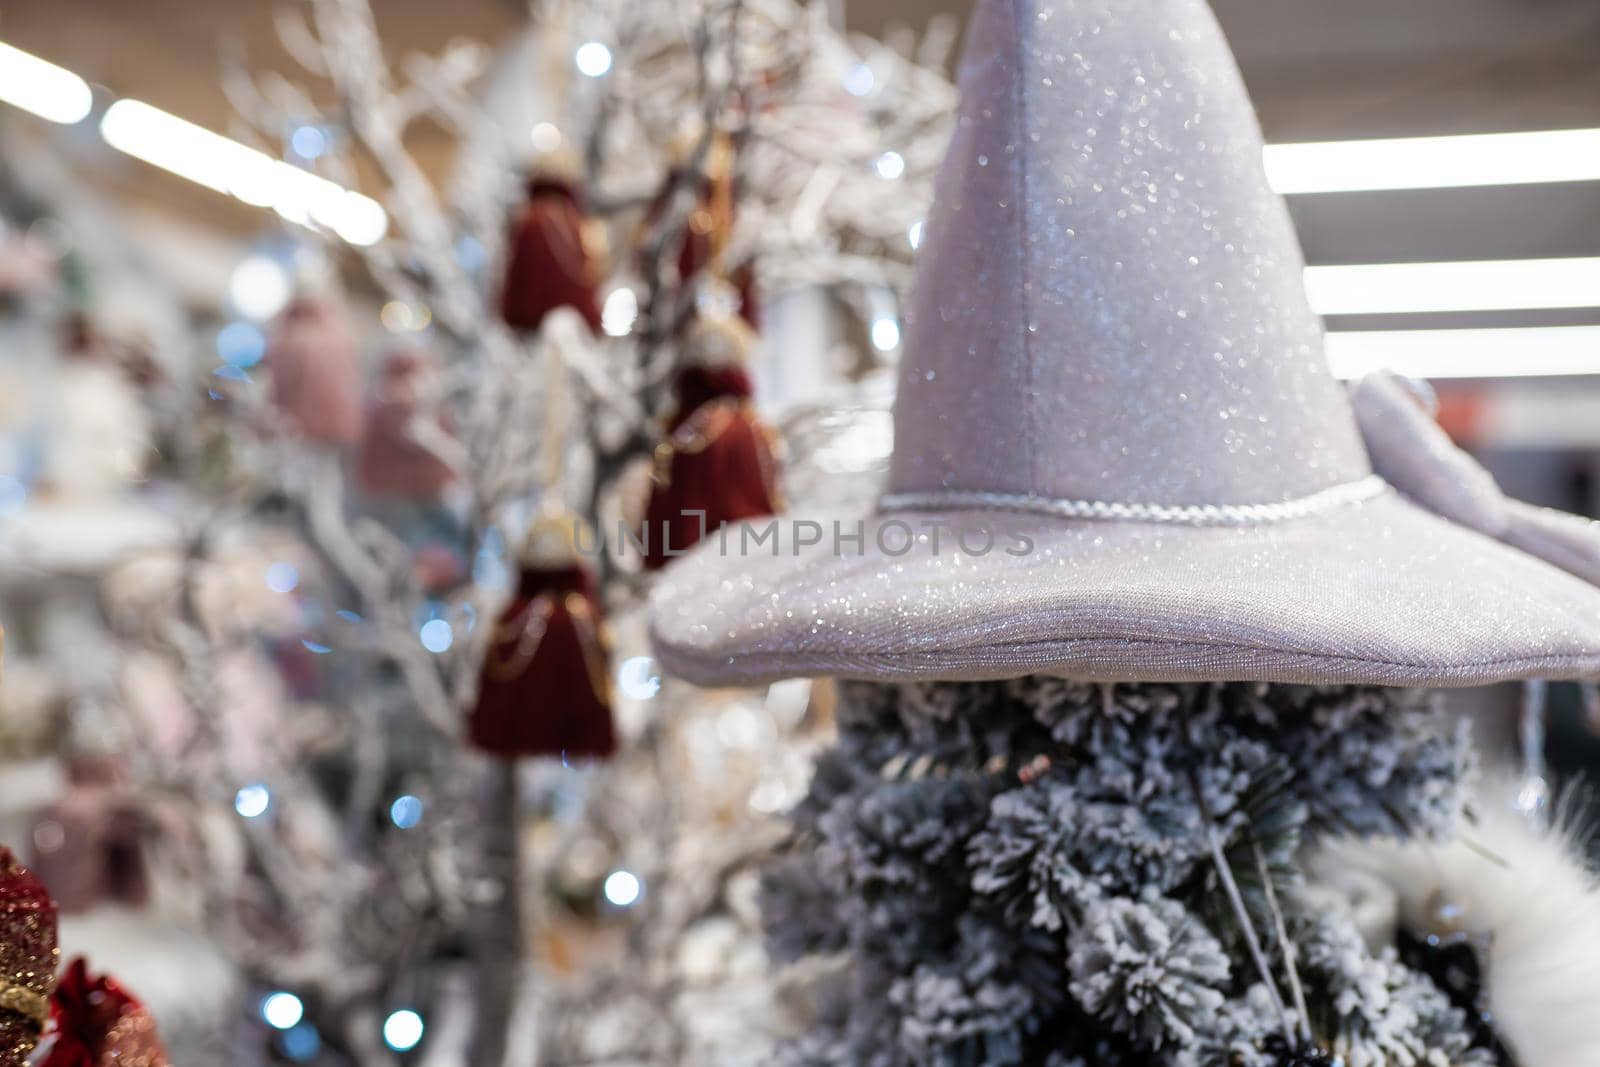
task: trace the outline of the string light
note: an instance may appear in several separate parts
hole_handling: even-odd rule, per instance
[[[870,67],[864,63],[855,63],[844,74],[843,83],[846,91],[855,96],[867,96],[875,86],[875,77]]]
[[[607,901],[615,907],[624,909],[633,906],[642,896],[643,888],[641,880],[633,873],[624,869],[619,869],[611,872],[606,878],[603,884],[603,893]]]
[[[312,1060],[319,1052],[321,1048],[320,1035],[316,1028],[308,1023],[303,1023],[279,1034],[279,1043],[285,1055],[297,1062],[306,1062]]]
[[[448,621],[435,617],[423,623],[419,629],[419,641],[427,651],[437,654],[447,651],[453,645],[453,630]]]
[[[298,155],[307,160],[314,160],[325,154],[329,146],[328,136],[320,127],[313,125],[304,125],[295,129],[290,138],[290,147]]]
[[[234,803],[236,813],[247,820],[261,817],[269,810],[271,803],[271,793],[265,785],[258,783],[251,783],[240,788],[236,793]]]
[[[530,132],[530,140],[533,147],[537,152],[546,153],[553,152],[561,146],[562,136],[558,127],[549,121],[543,121],[534,125]]]
[[[638,311],[638,296],[630,287],[622,286],[611,291],[606,298],[602,308],[602,327],[607,336],[618,337],[627,336],[637,319]]]
[[[624,660],[617,671],[618,686],[625,696],[634,699],[645,700],[654,698],[660,690],[662,681],[652,657],[646,656],[635,656]]]
[[[224,362],[237,367],[250,367],[258,363],[265,354],[265,336],[260,328],[250,322],[233,322],[222,327],[217,334],[216,349],[218,357]]]
[[[286,306],[292,294],[291,280],[285,267],[272,257],[262,254],[253,254],[242,259],[235,268],[230,279],[228,291],[229,301],[239,313],[249,319],[260,321],[272,318]]]
[[[382,1032],[385,1043],[394,1051],[403,1052],[413,1049],[421,1042],[425,1029],[424,1020],[420,1014],[411,1009],[402,1009],[391,1013],[384,1021]]]
[[[277,561],[268,566],[265,573],[265,583],[272,591],[285,594],[291,592],[299,585],[299,573],[293,565],[283,561]]]
[[[289,1030],[300,1024],[304,1015],[304,1005],[300,998],[287,991],[277,991],[265,997],[261,1004],[261,1016],[267,1024],[278,1030]]]
[[[604,76],[612,67],[612,54],[610,49],[602,43],[595,41],[584,42],[577,48],[574,58],[578,70],[586,76],[594,78]]]
[[[899,344],[901,335],[900,328],[895,319],[886,316],[875,319],[871,325],[870,334],[873,346],[879,351],[888,352],[896,348]]]
[[[894,180],[899,178],[904,174],[906,167],[904,157],[896,151],[890,150],[880,154],[874,164],[874,168],[879,176],[886,180]]]
[[[431,311],[424,305],[419,304],[415,305],[401,301],[388,301],[380,310],[380,321],[387,330],[394,333],[419,332],[427,327],[431,322]]]
[[[424,809],[423,801],[415,795],[406,794],[396,798],[391,805],[390,812],[391,821],[398,829],[412,829],[420,823]]]

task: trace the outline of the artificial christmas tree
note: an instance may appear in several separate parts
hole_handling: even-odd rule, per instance
[[[682,192],[653,224],[637,226],[667,165],[661,136],[691,114],[741,135],[742,200],[727,260],[761,272],[777,320],[785,293],[809,288],[888,315],[911,254],[907,232],[925,211],[932,145],[943,141],[951,99],[937,35],[907,53],[846,35],[794,0],[728,5],[640,5],[632,1],[541,4],[533,33],[564,72],[604,42],[614,67],[609,77],[566,78],[509,58],[520,86],[541,112],[493,137],[473,79],[485,52],[460,42],[390,71],[370,7],[359,0],[309,0],[277,21],[315,88],[233,70],[229,96],[267,144],[307,125],[328,133],[326,154],[294,164],[379,198],[393,224],[381,240],[352,250],[381,289],[388,324],[434,361],[439,372],[408,418],[403,390],[394,408],[358,410],[376,382],[349,366],[358,347],[332,344],[329,397],[272,389],[280,348],[249,374],[206,375],[173,457],[201,457],[205,427],[228,439],[227,463],[184,481],[207,492],[157,610],[138,611],[127,634],[170,671],[194,726],[176,744],[151,744],[138,766],[183,823],[184,856],[214,932],[249,982],[244,1022],[229,1053],[174,1059],[247,1064],[267,1055],[329,1064],[530,1063],[527,1046],[573,1029],[616,1031],[594,1008],[621,998],[557,996],[560,966],[538,938],[551,925],[628,952],[615,968],[668,1011],[647,1017],[644,1062],[742,1067],[760,1059],[767,1020],[757,1012],[712,1011],[704,977],[722,941],[696,936],[733,911],[732,875],[770,841],[746,804],[756,786],[773,796],[766,756],[795,717],[753,695],[712,704],[684,687],[641,714],[653,671],[637,638],[617,656],[620,759],[601,768],[483,758],[469,736],[497,610],[516,593],[519,546],[531,516],[558,499],[600,527],[624,464],[648,461],[677,376],[682,332],[716,270],[674,270],[706,160],[680,160]],[[577,185],[619,249],[592,277],[543,275],[532,307],[573,280],[589,294],[548,308],[535,329],[506,326],[492,264],[509,261],[507,211],[526,191],[507,171],[545,121],[582,153]],[[437,444],[456,475],[442,502],[456,526],[417,538],[417,512],[440,510],[352,454],[399,429],[416,445]],[[592,842],[599,825],[613,848],[570,913],[541,891],[559,875],[541,864],[540,841],[559,834]],[[641,582],[609,556],[593,564],[614,619],[627,623]],[[549,403],[562,407],[574,432],[559,444],[567,495],[539,462]],[[735,950],[742,1005],[762,1001],[757,941],[744,934]],[[262,636],[295,659],[238,686],[240,657],[258,661]],[[711,1015],[726,1055],[709,1056],[678,1035]],[[279,1032],[261,1019],[267,993],[303,1012],[298,1025]],[[872,167],[888,142],[906,155],[905,172],[888,181]],[[460,151],[412,156],[421,130],[454,139]],[[206,592],[223,561],[241,582],[213,604]],[[425,1036],[411,1053],[389,1040],[391,1017]],[[265,626],[250,601],[267,594],[290,618]],[[551,381],[543,356],[560,346],[572,388]],[[602,891],[610,874],[637,876],[639,895]],[[259,537],[258,520],[296,531],[303,544]],[[462,181],[431,181],[442,158],[459,158]],[[875,86],[859,95],[845,75],[870,65]],[[604,296],[609,336],[595,337],[594,298]],[[558,340],[556,320],[577,314],[586,325]],[[261,543],[274,547],[250,564],[232,550]],[[565,665],[589,678],[591,657],[566,656]],[[678,959],[691,956],[696,987],[679,976]],[[295,230],[296,258],[320,237]],[[597,1062],[557,1050],[540,1062]],[[806,189],[828,194],[793,217]]]
[[[1597,975],[1568,956],[1532,1018],[1508,981],[1529,966],[1492,949],[1514,930],[1504,909],[1462,907],[1460,878],[1389,926],[1368,928],[1338,882],[1305,874],[1305,850],[1331,838],[1382,839],[1408,857],[1472,834],[1465,801],[1471,750],[1415,688],[1600,671],[1600,591],[1579,579],[1600,555],[1595,528],[1506,503],[1451,451],[1399,449],[1417,414],[1363,403],[1360,420],[1328,372],[1289,220],[1262,174],[1260,135],[1226,44],[1203,0],[982,0],[968,36],[960,120],[936,190],[900,375],[894,460],[878,514],[853,529],[740,554],[710,546],[667,571],[656,591],[652,632],[664,666],[693,682],[726,686],[796,675],[843,675],[842,736],[795,814],[794,852],[767,876],[767,919],[779,954],[834,956],[840,976],[813,1029],[787,1048],[788,1063],[886,1067],[921,1065],[1286,1065],[1579,1067],[1600,1058],[1600,1036],[1580,1025]],[[1449,981],[1417,943],[1467,949],[1482,978]],[[1514,518],[1466,523],[1463,500]],[[1560,898],[1582,912],[1596,903],[1583,889]]]

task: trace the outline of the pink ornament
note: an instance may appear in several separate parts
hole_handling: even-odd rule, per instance
[[[466,575],[464,562],[459,554],[447,545],[437,542],[430,542],[418,548],[413,557],[413,574],[419,586],[428,593],[440,593],[460,583]]]
[[[33,825],[31,870],[45,883],[63,913],[83,912],[101,903],[112,902],[132,907],[142,906],[148,898],[148,879],[143,846],[145,820],[121,795],[124,768],[112,757],[79,757],[68,764],[69,792],[59,803],[41,813]]]
[[[335,446],[353,445],[361,436],[363,423],[359,358],[356,342],[342,308],[330,297],[302,296],[295,298],[273,326],[265,359],[271,374],[273,402],[299,434],[315,442]]]
[[[455,479],[455,471],[439,455],[416,438],[414,423],[418,401],[432,372],[425,356],[412,352],[400,352],[389,357],[382,370],[377,391],[367,409],[357,468],[357,478],[362,489],[369,495],[419,503],[434,503]],[[448,428],[443,419],[436,417],[432,424],[442,431]]]

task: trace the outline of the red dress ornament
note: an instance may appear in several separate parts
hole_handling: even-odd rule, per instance
[[[509,759],[521,757],[604,758],[614,754],[616,743],[602,608],[595,582],[572,547],[574,518],[545,519],[530,541],[544,542],[525,554],[517,593],[500,615],[480,676],[480,691],[469,721],[469,738],[492,755]],[[564,522],[565,533],[554,528]]]
[[[646,569],[660,569],[722,525],[772,515],[780,510],[772,432],[756,415],[751,404],[752,386],[740,362],[720,359],[692,363],[680,371],[675,386],[677,405],[665,439],[656,447],[655,464],[642,544]],[[735,322],[697,326],[724,333],[737,326],[737,332],[727,342],[748,345],[748,331]],[[706,339],[691,337],[691,348],[706,349]]]
[[[501,316],[508,325],[520,331],[536,331],[549,311],[565,306],[575,309],[595,333],[601,330],[601,310],[595,290],[600,280],[597,259],[585,238],[588,220],[575,180],[542,174],[529,180],[525,201],[513,224],[500,301]]]
[[[92,977],[83,958],[75,958],[63,975],[50,1004],[56,1032],[54,1044],[37,1067],[168,1067],[168,1060],[149,1010],[109,976]]]
[[[271,398],[292,428],[311,441],[332,446],[350,446],[360,439],[363,425],[362,390],[358,348],[343,311],[335,301],[326,297],[298,296],[287,307],[272,328],[264,361],[271,373]]]
[[[727,272],[721,261],[735,224],[737,192],[733,166],[734,154],[732,140],[725,135],[714,138],[707,152],[693,210],[689,213],[683,233],[678,240],[676,260],[679,281],[687,286],[703,272],[724,278],[737,295],[737,313],[753,329],[759,329],[759,310],[755,288],[754,269],[746,262]],[[647,217],[647,223],[653,224],[666,209],[671,192],[684,180],[685,164],[670,169],[661,192]],[[692,145],[679,145],[678,151],[687,154]]]
[[[21,1067],[34,1048],[50,1015],[50,996],[54,987],[58,955],[56,906],[41,881],[19,863],[9,850],[0,845],[0,1067]]]
[[[363,491],[370,496],[421,504],[435,504],[455,478],[455,470],[435,452],[417,441],[410,428],[431,371],[426,357],[418,353],[402,352],[391,355],[384,364],[375,396],[366,411],[364,431],[356,467],[357,479]],[[437,424],[444,431],[445,423],[440,419]]]

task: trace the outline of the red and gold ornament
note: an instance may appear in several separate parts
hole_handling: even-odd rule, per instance
[[[168,1059],[149,1010],[108,975],[93,976],[82,957],[74,960],[63,974],[50,1005],[56,1036],[53,1044],[37,1067],[168,1067]]]
[[[759,314],[753,269],[746,263],[729,270],[723,259],[736,222],[736,179],[734,171],[735,148],[731,136],[718,132],[707,147],[696,192],[696,201],[677,244],[676,263],[680,284],[688,285],[704,273],[729,283],[737,296],[737,312],[752,329],[759,329]],[[666,210],[671,192],[684,181],[688,158],[671,169],[646,222],[653,223]],[[675,153],[684,158],[699,147],[700,135],[695,132],[676,145]]]
[[[16,860],[9,850],[0,845],[0,1067],[21,1067],[35,1047],[50,1016],[50,996],[54,987],[58,955],[56,906],[42,882]]]
[[[645,568],[660,569],[720,526],[774,514],[782,507],[776,479],[775,436],[753,411],[751,383],[744,365],[756,340],[744,322],[733,318],[701,318],[691,327],[685,343],[685,363],[675,382],[676,408],[657,447],[643,538]]]
[[[608,661],[608,642],[598,588],[576,549],[577,519],[570,515],[549,515],[537,522],[522,556],[518,589],[500,616],[482,669],[478,696],[467,730],[472,741],[490,754],[508,759],[521,757],[606,758],[614,753],[616,745]]]
[[[596,289],[600,281],[599,255],[594,226],[586,212],[576,160],[559,153],[540,166],[527,181],[525,198],[513,221],[500,297],[500,313],[507,324],[520,331],[537,331],[548,313],[560,307],[573,307],[597,334],[601,328],[601,312]]]

